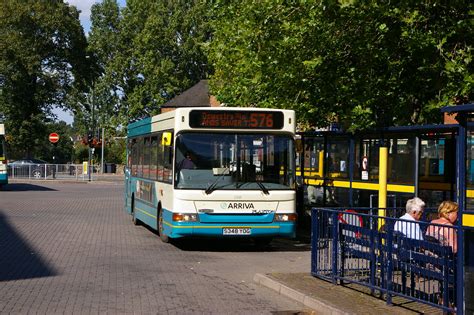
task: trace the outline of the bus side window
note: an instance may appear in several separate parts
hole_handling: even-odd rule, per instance
[[[132,175],[132,176],[136,176],[137,175],[137,171],[138,165],[137,166],[138,160],[138,150],[137,139],[132,139],[131,152]]]
[[[150,137],[145,137],[144,141],[144,145],[143,150],[144,148],[143,155],[143,177],[146,178],[150,178],[150,157],[151,149],[150,145],[151,141],[150,142]]]
[[[164,147],[162,141],[158,141],[157,146],[157,180],[159,181],[163,181],[163,177],[164,161],[163,156],[164,158]],[[161,139],[162,135],[162,133],[159,133],[158,135],[158,139]]]
[[[142,137],[137,139],[137,158],[138,156],[137,163],[137,172],[136,176],[138,177],[142,177],[143,175],[143,168],[144,148],[144,138]]]
[[[157,138],[158,137],[155,136],[151,137],[150,149],[150,161],[149,159],[150,165],[150,179],[155,180],[157,179],[157,167],[158,147],[158,143]]]

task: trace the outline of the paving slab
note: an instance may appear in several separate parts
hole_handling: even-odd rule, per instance
[[[258,284],[274,290],[280,294],[293,299],[312,309],[318,314],[372,314],[376,315],[385,314],[442,314],[442,312],[436,309],[421,303],[412,302],[398,297],[393,297],[393,305],[387,305],[384,299],[378,296],[371,295],[369,290],[364,287],[356,285],[335,285],[330,282],[316,278],[309,273],[271,273],[263,274],[257,273],[254,277],[254,281]]]

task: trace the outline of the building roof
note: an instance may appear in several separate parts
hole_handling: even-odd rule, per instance
[[[163,108],[168,108],[191,107],[211,107],[211,97],[209,91],[208,80],[202,80],[198,82],[198,83],[172,99],[161,106]]]

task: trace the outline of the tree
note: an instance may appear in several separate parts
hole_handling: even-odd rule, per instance
[[[47,129],[44,123],[54,118],[52,111],[54,107],[67,108],[66,97],[74,85],[79,90],[85,87],[88,70],[88,63],[85,58],[87,44],[76,8],[58,0],[44,1],[30,1],[1,1],[0,7],[0,111],[5,112],[7,127],[12,136],[9,145],[20,154],[28,156],[38,153],[42,139],[47,139]]]
[[[128,123],[128,119],[133,120],[158,113],[161,105],[207,76],[208,67],[206,55],[202,46],[209,40],[208,7],[206,1],[198,0],[188,1],[184,0],[144,1],[132,0],[127,2],[127,6],[123,11],[123,18],[120,23],[117,50],[117,54],[106,67],[106,76],[111,88],[119,91],[120,96],[120,107],[118,111],[123,119],[122,124]]]
[[[341,121],[349,131],[374,126],[400,125],[440,121],[439,107],[451,104],[460,99],[467,101],[473,99],[473,68],[472,64],[473,24],[470,16],[473,6],[469,1],[436,1],[424,2],[402,1],[398,3],[387,1],[327,1],[307,2],[261,1],[257,3],[246,0],[238,2],[218,0],[214,6],[213,39],[209,47],[209,59],[216,69],[210,80],[211,90],[221,102],[234,105],[291,108],[297,111],[299,122],[303,121],[310,125],[325,126],[332,121]]]
[[[114,114],[118,109],[119,100],[117,88],[113,83],[112,76],[106,76],[112,60],[116,58],[119,52],[118,44],[120,39],[119,28],[121,17],[120,7],[115,0],[105,0],[100,3],[94,4],[91,9],[91,20],[92,24],[88,39],[88,55],[89,59],[94,65],[94,71],[91,85],[89,90],[78,98],[80,100],[77,104],[79,109],[76,113],[75,117],[83,134],[97,126],[105,127],[110,126],[113,131],[118,124],[117,119]],[[92,102],[94,106],[92,109]]]
[[[120,111],[120,106],[119,92],[118,88],[115,84],[116,79],[114,74],[106,75],[113,72],[108,70],[110,66],[117,57],[119,50],[118,46],[120,41],[119,28],[122,19],[119,4],[114,0],[105,0],[100,3],[94,4],[91,9],[91,18],[92,26],[88,37],[87,58],[91,68],[89,84],[86,89],[72,91],[69,96],[68,101],[71,107],[74,108],[74,127],[79,135],[85,137],[90,131],[98,140],[101,134],[100,129],[104,127],[106,131],[105,135],[107,139],[110,136],[115,136],[121,131],[118,127],[124,119],[118,115]],[[80,153],[77,157],[79,158],[82,153],[82,148],[76,148]]]

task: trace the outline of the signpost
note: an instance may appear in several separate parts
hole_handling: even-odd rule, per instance
[[[53,145],[53,164],[55,164],[56,163],[55,158],[55,149],[60,137],[59,136],[58,134],[53,132],[49,134],[49,140]],[[55,177],[56,165],[53,165],[53,179],[55,179]]]
[[[54,144],[58,142],[60,137],[59,136],[57,133],[50,133],[49,136],[49,141]]]

